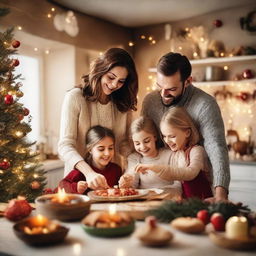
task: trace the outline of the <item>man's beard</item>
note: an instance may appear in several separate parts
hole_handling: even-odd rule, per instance
[[[171,96],[167,98],[172,98],[172,101],[169,103],[168,104],[164,102],[162,96],[161,99],[164,106],[169,107],[169,106],[178,104],[182,98],[183,94],[183,91],[181,94],[175,97]]]

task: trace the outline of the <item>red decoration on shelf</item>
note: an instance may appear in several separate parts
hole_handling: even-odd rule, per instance
[[[16,40],[13,40],[12,43],[12,47],[14,48],[18,48],[20,45],[20,41]]]
[[[9,105],[13,103],[14,100],[12,95],[8,94],[6,96],[5,94],[4,100],[5,104]]]
[[[24,113],[24,116],[28,116],[30,112],[29,109],[25,108],[23,109]]]
[[[32,189],[35,190],[40,188],[40,183],[37,181],[32,181],[34,182],[30,182],[32,183],[30,184]]]
[[[240,92],[240,93],[236,95],[236,98],[240,100],[244,101],[244,102],[249,100],[251,96],[251,94],[247,92]]]
[[[22,199],[18,198],[19,199],[14,199],[10,200],[8,205],[4,212],[4,216],[10,220],[13,221],[17,221],[26,217],[30,214],[33,208],[30,205],[23,197]]]
[[[221,27],[223,24],[223,22],[221,20],[217,19],[213,21],[213,25],[217,28]]]
[[[4,169],[5,170],[9,168],[10,166],[10,162],[6,160],[2,160],[4,161],[0,162],[0,169]]]
[[[18,59],[13,59],[12,64],[11,65],[15,67],[19,65],[20,63]]]
[[[254,77],[252,70],[248,69],[247,69],[243,71],[242,76],[244,79],[250,79]]]

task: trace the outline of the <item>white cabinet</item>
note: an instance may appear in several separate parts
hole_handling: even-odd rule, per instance
[[[245,205],[248,205],[251,209],[256,210],[256,162],[252,162],[250,163],[232,163],[230,164],[230,168],[231,180],[229,190],[229,199],[232,201],[237,202],[241,202]]]

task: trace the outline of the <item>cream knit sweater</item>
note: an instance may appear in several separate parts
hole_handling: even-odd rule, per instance
[[[58,145],[58,152],[60,157],[65,163],[65,175],[69,173],[79,161],[83,160],[86,153],[85,142],[85,135],[89,128],[94,125],[101,125],[112,129],[116,138],[116,154],[114,162],[122,166],[124,161],[121,155],[127,155],[130,153],[128,143],[128,131],[131,121],[131,111],[125,113],[121,113],[112,102],[104,105],[97,102],[86,101],[82,94],[82,90],[78,88],[74,88],[66,93],[62,106],[60,130],[60,139]]]

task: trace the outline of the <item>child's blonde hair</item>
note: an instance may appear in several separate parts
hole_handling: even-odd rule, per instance
[[[93,147],[101,140],[106,137],[109,137],[113,139],[113,143],[115,143],[115,138],[114,134],[112,130],[102,126],[98,125],[94,126],[93,126],[87,131],[86,136],[85,142],[86,144],[86,149],[87,153],[85,157],[86,160],[90,160],[91,157],[90,152]]]
[[[157,139],[156,142],[158,142],[159,138],[159,134],[156,126],[154,122],[150,119],[144,116],[141,116],[133,121],[131,125],[130,130],[131,138],[132,136],[132,135],[139,132],[144,131],[148,133],[153,134],[156,138]]]
[[[166,112],[164,114],[162,118],[160,124],[160,128],[163,123],[166,123],[178,129],[180,129],[185,130],[190,129],[191,133],[189,138],[188,139],[188,146],[192,146],[196,145],[199,141],[200,137],[199,132],[191,118],[185,109],[181,107],[172,107]]]

